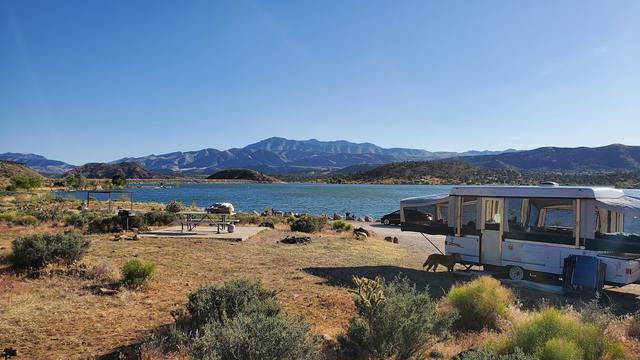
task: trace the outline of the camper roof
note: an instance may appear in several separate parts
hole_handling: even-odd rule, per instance
[[[558,198],[604,199],[614,199],[623,197],[624,193],[622,190],[606,187],[568,186],[546,185],[538,186],[456,186],[451,189],[450,195],[472,196],[493,197],[535,197]]]

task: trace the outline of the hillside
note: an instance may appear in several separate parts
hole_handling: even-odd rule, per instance
[[[31,169],[25,165],[17,162],[5,160],[0,160],[0,189],[4,189],[11,184],[11,179],[15,177],[23,176],[28,177],[35,177],[43,179],[44,177],[38,173]]]
[[[77,176],[79,175],[85,178],[94,179],[108,178],[109,179],[117,175],[121,175],[128,179],[148,179],[156,177],[154,173],[146,169],[140,164],[133,162],[126,162],[117,164],[99,163],[89,163],[78,167],[66,173],[65,176]]]
[[[506,183],[517,182],[521,176],[520,172],[509,169],[489,169],[473,166],[463,162],[451,162],[442,160],[440,161],[434,161],[420,162],[414,161],[394,163],[380,166],[373,169],[347,176],[348,179],[359,182],[390,183],[414,183],[437,184],[463,184]]]
[[[331,181],[342,182],[384,183],[407,184],[537,184],[544,181],[554,181],[564,185],[605,185],[635,188],[640,186],[640,171],[632,172],[627,171],[609,172],[567,173],[540,171],[526,171],[507,168],[485,168],[458,161],[440,160],[442,161],[416,162],[402,162],[384,165],[362,172],[330,179]]]
[[[61,161],[48,159],[43,156],[34,154],[14,153],[2,153],[0,156],[0,160],[7,160],[21,163],[38,172],[44,174],[59,175],[73,169],[74,166]]]
[[[536,171],[569,172],[573,173],[577,172],[640,171],[640,146],[631,146],[614,144],[606,146],[593,148],[583,147],[574,148],[544,147],[532,150],[483,156],[457,157],[454,160],[489,168],[508,168],[520,170]]]
[[[279,182],[280,180],[253,170],[245,169],[227,169],[225,170],[221,170],[207,177],[207,179],[230,180],[240,180],[257,182],[266,183],[270,183]]]

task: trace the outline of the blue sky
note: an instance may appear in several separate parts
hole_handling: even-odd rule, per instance
[[[136,1],[0,0],[0,151],[31,152],[77,164],[92,161],[107,161],[122,157],[211,147],[221,149],[239,147],[274,135],[290,138],[370,142],[386,147],[405,147],[441,150],[528,148],[543,146],[594,146],[613,143],[640,144],[640,1],[283,1]]]

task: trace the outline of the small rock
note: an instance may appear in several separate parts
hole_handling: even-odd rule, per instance
[[[368,215],[364,217],[364,221],[367,222],[373,222],[373,217],[372,217]]]
[[[387,236],[383,238],[385,239],[384,240],[388,242],[392,242],[393,240],[391,236]]]
[[[100,287],[98,291],[100,295],[114,295],[118,293],[118,291],[113,289],[104,288]]]
[[[283,211],[283,216],[286,217],[290,217],[294,215],[293,213],[289,211],[285,211],[284,213]]]
[[[393,242],[394,244],[398,244],[399,242],[399,241],[397,237],[393,237]]]
[[[333,220],[342,220],[343,218],[340,214],[334,213],[333,218]]]
[[[360,217],[359,217],[355,220],[359,222],[364,222],[364,219]]]

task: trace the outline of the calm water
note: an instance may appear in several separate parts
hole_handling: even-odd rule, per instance
[[[135,201],[143,201],[167,203],[175,199],[189,206],[193,201],[200,207],[205,207],[217,202],[231,202],[238,212],[255,210],[259,212],[269,207],[282,211],[305,212],[316,214],[327,214],[351,212],[359,216],[370,215],[377,217],[398,209],[400,200],[408,197],[447,193],[452,186],[414,185],[364,185],[342,184],[300,184],[291,183],[287,184],[177,184],[170,188],[164,189],[142,188],[131,188]],[[58,193],[65,196],[70,195],[79,199],[86,199],[86,191],[76,192]],[[106,197],[94,196],[99,199],[106,199]]]
[[[342,184],[290,184],[178,184],[166,189],[155,189],[150,187],[129,189],[133,192],[134,201],[167,203],[173,200],[178,200],[189,206],[193,201],[200,207],[205,207],[217,202],[231,202],[238,211],[261,211],[269,207],[283,211],[306,212],[314,214],[327,214],[351,212],[359,216],[370,215],[377,217],[398,209],[400,200],[409,197],[448,193],[452,186],[438,185],[364,185]],[[81,199],[86,199],[86,192],[58,193],[65,196],[69,195]],[[624,190],[629,194],[640,197],[640,190]]]

